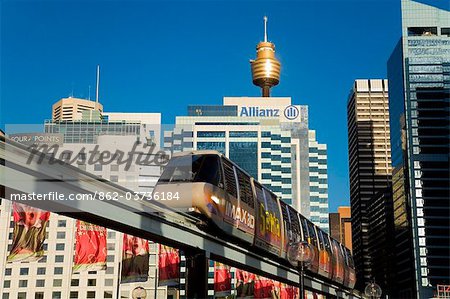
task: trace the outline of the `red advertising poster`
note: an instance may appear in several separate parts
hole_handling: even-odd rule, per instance
[[[159,286],[175,286],[179,284],[180,272],[180,260],[179,251],[174,248],[160,244],[159,245],[159,255],[158,259],[159,275]]]
[[[254,298],[254,297],[255,275],[249,272],[238,269],[236,269],[236,284],[237,298]]]
[[[276,294],[277,294],[276,298],[283,299],[299,299],[298,296],[298,292],[299,292],[298,288],[294,287],[290,285],[278,282],[275,282]]]
[[[274,284],[273,280],[261,276],[257,276],[255,280],[254,294],[254,298],[257,299],[270,299],[275,298],[274,294],[275,296]]]
[[[146,240],[141,238],[126,234],[124,234],[123,239],[123,246],[121,279],[121,283],[132,282],[144,282],[148,280],[149,264],[149,242]]]
[[[231,278],[230,267],[221,263],[215,261],[214,266],[214,287],[215,297],[223,297],[231,295]]]
[[[13,219],[14,223],[12,247],[10,253],[7,258],[7,262],[14,262],[18,261],[27,262],[37,261],[44,255],[43,244],[45,240],[46,230],[49,220],[50,212],[42,210],[18,203],[13,203]]]
[[[106,258],[107,254],[106,241],[106,228],[79,220],[76,221],[76,243],[73,270],[74,273],[84,271],[94,271],[106,269]]]

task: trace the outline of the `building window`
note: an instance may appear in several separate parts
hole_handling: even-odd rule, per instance
[[[97,271],[88,271],[88,274],[97,274]]]
[[[104,294],[104,298],[113,298],[112,295],[112,291],[105,291]]]
[[[3,293],[2,298],[3,299],[9,299],[9,293]]]
[[[95,291],[88,291],[87,294],[86,298],[95,298]]]
[[[62,279],[54,279],[53,282],[53,287],[61,287],[62,285]]]
[[[71,291],[70,293],[70,297],[68,298],[73,299],[77,299],[78,297],[78,292],[76,291]]]
[[[63,268],[61,267],[55,267],[54,270],[54,274],[56,275],[63,274]]]
[[[45,280],[41,279],[40,280],[36,280],[36,287],[44,287],[45,285]]]
[[[114,269],[115,268],[111,267],[108,266],[106,270],[106,274],[114,274]]]
[[[46,273],[46,268],[44,267],[40,267],[38,268],[37,269],[37,275],[45,275]]]
[[[79,286],[79,279],[71,279],[71,286]]]
[[[112,165],[111,166],[111,171],[113,171],[117,172],[119,169],[119,165],[114,164]]]
[[[111,238],[115,238],[115,232],[113,231],[108,231],[108,238],[113,239]]]
[[[225,136],[225,132],[223,131],[201,131],[197,132],[197,137],[204,138],[224,138]]]
[[[107,262],[114,262],[114,255],[108,255],[107,258]]]
[[[29,269],[27,268],[20,268],[20,275],[28,275],[29,273]]]
[[[5,288],[9,288],[11,284],[11,281],[9,280],[5,280],[3,284],[4,289]]]
[[[19,287],[27,287],[28,281],[26,280],[19,280]]]
[[[95,164],[94,167],[94,171],[102,171],[102,164]]]
[[[232,137],[237,138],[257,138],[258,136],[258,132],[254,131],[230,131],[229,133],[229,137],[232,138]]]
[[[66,227],[66,220],[58,220],[58,225],[56,226],[61,227]]]
[[[107,243],[107,250],[114,250],[115,248],[115,244],[113,243]]]
[[[113,286],[113,279],[105,279],[105,286]]]
[[[19,292],[17,298],[18,299],[26,299],[26,292]]]
[[[57,291],[59,292],[53,292],[52,295],[52,299],[61,299],[61,292]]]
[[[113,182],[118,182],[119,180],[118,181],[118,176],[116,175],[111,175],[110,177],[110,181]]]
[[[12,273],[12,269],[10,268],[6,268],[5,271],[5,276],[10,276]]]
[[[64,262],[64,256],[62,255],[56,255],[55,258],[55,262],[58,263]]]
[[[65,239],[66,233],[64,232],[57,232],[57,239]]]
[[[44,293],[42,292],[36,292],[35,295],[35,299],[44,299]]]
[[[56,249],[57,251],[61,251],[65,249],[65,244],[63,243],[57,243],[56,245]]]
[[[41,257],[41,259],[37,262],[42,263],[46,263],[47,261],[47,256],[45,256]]]
[[[88,281],[87,285],[90,286],[96,286],[96,279],[88,279]]]

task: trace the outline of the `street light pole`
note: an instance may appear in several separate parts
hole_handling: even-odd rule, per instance
[[[304,278],[304,273],[305,269],[313,259],[313,251],[311,247],[308,242],[304,241],[300,242],[293,242],[289,244],[288,252],[287,256],[289,261],[292,265],[297,267],[299,271],[299,291],[300,299],[304,299],[305,295]]]
[[[299,290],[300,296],[299,294],[300,299],[304,299],[305,298],[304,281],[304,262],[299,262],[300,273],[299,282],[300,288],[299,286]]]

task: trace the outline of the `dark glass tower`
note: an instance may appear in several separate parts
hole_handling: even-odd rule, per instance
[[[372,212],[369,207],[378,194],[391,185],[391,160],[388,97],[387,80],[356,80],[347,104],[349,163],[351,212],[352,222],[352,242],[357,278],[356,288],[363,291],[367,283],[371,282],[373,275],[372,270],[373,264],[381,262],[371,260],[370,243],[370,219]]]
[[[395,274],[396,298],[431,298],[438,284],[450,284],[450,226],[449,141],[450,107],[449,102],[450,84],[450,6],[447,1],[420,0],[402,0],[402,36],[388,62],[391,140],[393,175],[393,198],[395,233]]]

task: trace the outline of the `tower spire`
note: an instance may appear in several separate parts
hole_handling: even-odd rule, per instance
[[[267,42],[268,40],[267,29],[267,25],[268,17],[266,16],[264,16],[264,42]]]
[[[263,97],[270,97],[270,89],[275,86],[279,83],[280,76],[280,72],[281,64],[275,56],[275,45],[268,41],[267,26],[268,17],[264,15],[264,41],[258,43],[256,48],[257,52],[257,56],[255,60],[250,60],[252,74],[253,84],[257,86],[261,87]]]

